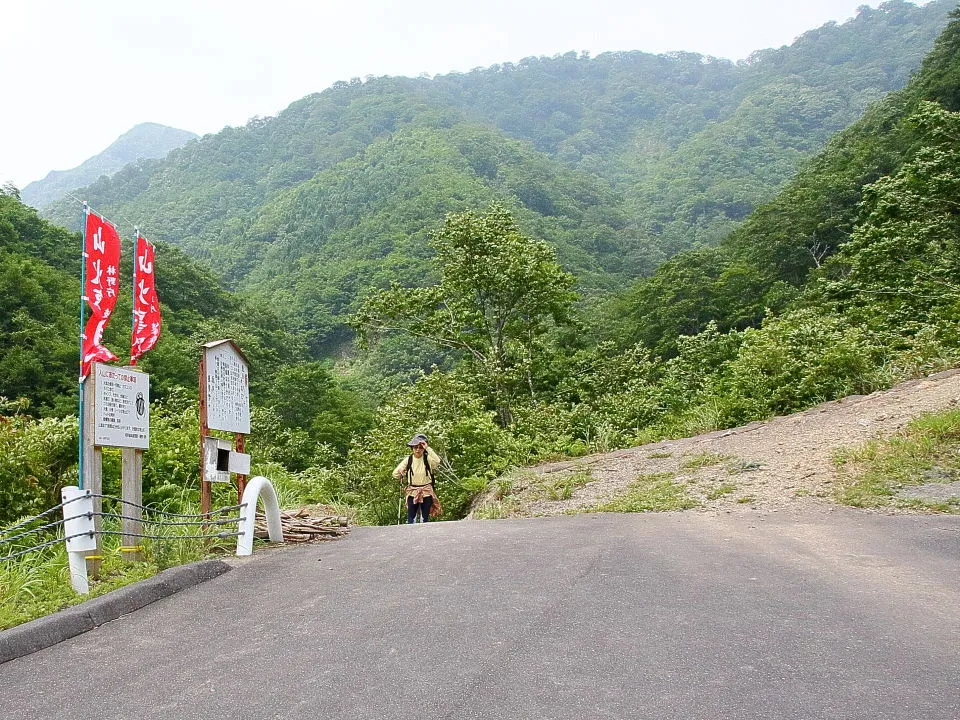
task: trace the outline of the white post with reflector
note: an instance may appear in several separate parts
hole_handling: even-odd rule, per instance
[[[72,588],[79,594],[89,594],[87,570],[86,553],[96,550],[97,545],[93,513],[94,509],[93,497],[90,489],[82,490],[76,486],[67,486],[61,489],[64,518],[64,534],[69,561]]]

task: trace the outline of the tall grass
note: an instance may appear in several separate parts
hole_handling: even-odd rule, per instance
[[[102,535],[102,561],[99,576],[90,578],[90,594],[81,596],[72,589],[65,545],[61,543],[10,560],[0,561],[0,631],[36,618],[41,617],[154,575],[164,569],[232,551],[235,540],[231,538],[210,540],[190,539],[191,535],[201,534],[203,526],[168,526],[147,522],[144,526],[144,534],[162,536],[163,539],[142,539],[143,561],[128,562],[120,551],[121,539],[119,535]],[[0,556],[12,554],[55,538],[51,535],[37,535],[22,539],[17,547],[4,546],[0,551]],[[199,512],[176,497],[162,508],[168,512]],[[120,531],[120,520],[104,519],[103,530]],[[233,533],[237,525],[212,526]],[[104,511],[117,512],[106,502]],[[162,516],[148,516],[144,518],[163,520]]]
[[[838,452],[834,458],[841,479],[835,495],[839,502],[857,507],[871,508],[888,507],[910,507],[960,514],[960,500],[928,501],[898,497],[899,490],[907,487],[960,480],[960,409],[925,415],[910,422],[895,436],[886,440],[869,442],[855,449]]]

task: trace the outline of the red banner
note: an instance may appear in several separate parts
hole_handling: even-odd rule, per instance
[[[154,266],[154,246],[138,234],[136,239],[134,280],[135,284],[133,313],[134,320],[131,344],[131,365],[135,365],[137,359],[154,347],[160,335],[161,323],[160,307],[155,285]]]
[[[91,363],[95,361],[107,362],[118,358],[111,351],[102,345],[102,335],[110,319],[117,299],[119,284],[120,239],[115,227],[92,212],[87,215],[84,247],[85,275],[83,298],[92,312],[84,328],[82,336],[81,367],[81,378],[85,378],[90,372]]]

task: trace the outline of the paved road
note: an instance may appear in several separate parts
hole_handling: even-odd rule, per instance
[[[873,515],[838,511],[809,515],[602,515],[357,529],[344,541],[261,553],[227,573],[55,647],[0,665],[0,717],[13,719],[252,718],[511,718],[801,719],[880,718],[953,720],[960,717],[960,518]]]

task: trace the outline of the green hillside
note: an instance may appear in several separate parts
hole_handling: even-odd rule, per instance
[[[146,232],[179,246],[216,269],[230,286],[268,293],[284,287],[293,323],[309,334],[315,350],[342,335],[342,318],[364,288],[423,274],[422,263],[409,253],[449,212],[494,199],[514,209],[524,230],[557,246],[563,265],[578,275],[581,289],[589,295],[629,283],[681,249],[715,243],[767,198],[833,133],[856,119],[872,100],[902,86],[940,31],[952,2],[941,0],[918,7],[900,0],[861,10],[853,21],[808,32],[789,47],[759,52],[741,64],[691,54],[607,53],[593,59],[572,53],[433,78],[374,78],[340,83],[297,102],[278,115],[206,137],[159,162],[146,160],[84,190],[85,198],[103,211],[137,218]],[[58,223],[72,223],[76,208],[61,207],[50,214]]]
[[[0,282],[2,286],[0,313],[0,396],[10,401],[23,397],[22,408],[39,415],[69,414],[75,411],[79,362],[80,233],[69,232],[40,218],[35,210],[23,204],[13,189],[7,188],[0,192]],[[142,361],[143,368],[152,374],[152,396],[159,400],[184,388],[195,392],[200,343],[216,337],[241,337],[246,355],[257,358],[263,369],[251,383],[255,396],[265,393],[282,367],[306,362],[308,357],[303,339],[284,328],[277,315],[254,299],[239,298],[225,290],[213,274],[174,246],[159,241],[156,245],[156,279],[163,312],[162,340]],[[131,299],[128,286],[119,296],[113,319],[105,332],[104,343],[123,360],[130,344]],[[131,276],[132,228],[122,240],[121,285]]]
[[[64,198],[68,192],[88,185],[102,176],[110,176],[125,166],[141,158],[150,159],[163,157],[171,150],[182,146],[198,136],[194,133],[154,123],[141,123],[122,135],[102,152],[88,159],[78,166],[68,170],[52,171],[41,180],[30,183],[21,189],[21,197],[25,203],[38,208],[49,205]]]
[[[922,135],[923,124],[913,118],[924,101],[933,101],[951,112],[960,109],[957,93],[956,44],[956,22],[943,33],[909,86],[871,107],[861,119],[832,139],[825,150],[809,161],[774,200],[760,208],[716,247],[677,256],[614,303],[616,309],[610,321],[618,326],[616,337],[625,343],[640,341],[663,352],[673,352],[678,334],[697,334],[713,322],[721,331],[757,325],[768,310],[780,311],[794,303],[808,280],[830,272],[829,259],[850,240],[867,209],[863,204],[865,187],[901,170],[930,139]]]
[[[338,86],[294,105],[277,118],[205,138],[159,162],[146,162],[90,189],[104,205],[176,230],[178,247],[163,245],[156,264],[167,329],[144,363],[156,379],[158,428],[148,458],[148,497],[189,503],[197,494],[196,358],[200,341],[233,336],[252,360],[255,470],[274,478],[288,502],[338,502],[364,522],[395,522],[398,485],[389,475],[412,431],[425,431],[446,461],[438,486],[448,517],[461,517],[473,497],[511,467],[734,426],[854,393],[868,392],[960,363],[960,210],[960,9],[956,9],[907,87],[883,97],[818,150],[816,134],[756,152],[801,164],[777,194],[757,207],[716,243],[685,235],[686,250],[667,242],[668,218],[659,237],[646,235],[630,208],[640,182],[615,172],[612,160],[601,173],[561,159],[559,147],[511,137],[466,107],[437,107],[427,91],[437,80],[384,79]],[[18,498],[18,509],[37,507],[70,477],[74,435],[70,411],[76,344],[72,321],[78,283],[71,273],[78,236],[42,220],[9,189],[0,200],[0,278],[4,291],[0,335],[0,498]],[[664,124],[661,148],[728,159],[731,199],[748,184],[736,166],[744,154],[717,150],[723,135],[752,148],[745,118],[769,112],[776,122],[756,124],[757,148],[797,119],[794,79],[767,83],[758,72],[726,114],[697,133]],[[851,57],[830,44],[847,26],[831,26],[741,66],[700,61],[701,78],[786,68],[796,76],[816,57],[824,63]],[[875,47],[887,22],[909,37],[917,8],[890,2],[878,11],[862,10],[855,23]],[[122,350],[126,324],[114,322],[107,344]],[[573,57],[535,61],[535,66],[569,62],[591,68],[592,60]],[[227,291],[202,262],[217,268],[241,293]],[[806,48],[808,63],[794,65],[796,48]],[[354,331],[360,342],[358,352],[343,342]],[[657,61],[684,64],[688,56]]]

